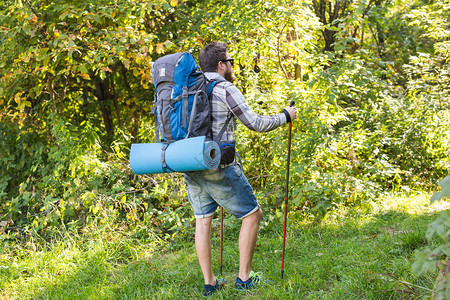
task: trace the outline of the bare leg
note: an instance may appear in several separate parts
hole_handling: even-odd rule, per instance
[[[242,223],[239,238],[239,253],[240,259],[239,274],[239,278],[244,281],[249,280],[249,275],[251,271],[251,267],[253,255],[256,244],[259,225],[262,215],[262,211],[260,207],[256,212],[242,219]]]
[[[212,268],[211,253],[211,242],[210,238],[211,230],[211,225],[213,217],[212,216],[206,218],[196,219],[195,242],[197,254],[199,262],[204,278],[206,284],[215,285],[216,283]]]

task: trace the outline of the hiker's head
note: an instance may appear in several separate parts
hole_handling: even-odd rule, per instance
[[[199,61],[201,68],[204,72],[217,72],[230,82],[233,81],[233,60],[229,56],[227,52],[228,47],[226,43],[220,42],[214,42],[204,47],[199,56]]]

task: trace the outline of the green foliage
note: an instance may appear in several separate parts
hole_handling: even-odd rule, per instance
[[[50,235],[61,226],[80,227],[114,218],[140,226],[155,226],[158,234],[166,239],[187,231],[193,221],[182,174],[135,176],[127,165],[130,143],[154,141],[152,108],[153,90],[151,74],[152,61],[164,54],[179,51],[197,52],[211,40],[228,41],[230,55],[235,58],[236,85],[243,91],[250,106],[259,114],[277,114],[294,99],[299,110],[298,120],[293,123],[290,198],[291,210],[297,215],[307,212],[323,219],[335,207],[360,204],[377,198],[388,190],[430,189],[435,181],[448,173],[450,116],[448,78],[449,48],[445,33],[448,23],[448,2],[442,1],[431,3],[410,2],[354,1],[341,6],[328,3],[339,17],[327,22],[315,5],[324,2],[278,1],[160,1],[135,0],[118,3],[103,1],[31,1],[0,2],[0,147],[0,161],[3,167],[0,171],[0,233],[2,237],[31,232]],[[286,172],[287,128],[283,127],[266,134],[255,133],[241,127],[237,131],[238,151],[243,155],[245,172],[265,208],[276,212],[283,198]]]
[[[435,202],[433,201],[438,201],[442,199],[443,198],[450,198],[450,175],[446,177],[439,183],[439,184],[441,188],[441,191],[437,192],[433,195],[431,199],[431,203]]]
[[[396,197],[387,197],[372,203],[363,210],[341,206],[319,224],[312,220],[290,221],[287,233],[284,279],[280,279],[280,268],[283,222],[283,218],[271,218],[276,214],[264,214],[262,222],[267,224],[259,235],[252,266],[254,270],[260,272],[265,280],[270,280],[270,284],[264,284],[248,293],[236,291],[233,286],[238,268],[238,249],[239,225],[240,221],[226,214],[223,256],[223,276],[227,281],[227,286],[215,298],[234,299],[429,299],[433,285],[432,279],[425,276],[418,277],[411,273],[410,264],[413,259],[409,249],[421,245],[414,232],[423,233],[433,216],[426,213],[429,208],[424,205],[429,199],[420,194],[403,194]],[[26,243],[6,241],[0,245],[0,295],[14,299],[53,299],[90,298],[178,299],[202,298],[203,279],[198,265],[193,240],[178,237],[166,241],[160,240],[150,227],[128,226],[118,220],[110,220],[103,225],[89,226],[85,232],[62,231],[53,242],[31,239]],[[213,270],[218,277],[220,248],[219,225],[213,222],[212,251]]]
[[[436,220],[431,223],[426,234],[426,238],[430,241],[436,238],[438,242],[436,247],[424,249],[426,251],[416,251],[416,259],[413,265],[413,270],[418,276],[426,273],[430,273],[434,274],[437,269],[438,273],[433,292],[433,299],[447,299],[450,295],[450,276],[449,272],[450,268],[450,211],[443,211]],[[440,183],[441,191],[435,193],[431,199],[431,203],[438,201],[445,198],[450,199],[450,175],[441,180]]]
[[[352,219],[352,226],[337,228],[340,218],[336,209],[382,205],[383,194],[394,191],[431,190],[439,177],[441,190],[431,197],[433,202],[450,197],[450,149],[449,6],[448,0],[426,1],[286,1],[136,0],[114,3],[110,1],[29,1],[0,1],[0,194],[1,288],[12,282],[31,297],[50,297],[63,294],[72,282],[79,293],[89,298],[99,287],[115,285],[100,291],[112,297],[125,294],[131,297],[146,297],[153,291],[142,285],[142,275],[162,297],[179,294],[179,289],[171,289],[175,275],[186,297],[199,292],[191,289],[199,275],[190,266],[195,259],[191,241],[194,223],[182,174],[134,175],[128,166],[130,143],[154,141],[152,107],[153,91],[151,69],[153,61],[164,54],[180,51],[198,53],[203,46],[213,40],[228,41],[230,54],[235,60],[235,83],[243,92],[250,106],[259,114],[277,114],[294,99],[299,110],[298,120],[293,123],[289,203],[290,219],[305,235],[294,235],[288,254],[305,253],[304,259],[292,261],[292,281],[266,289],[259,296],[314,298],[370,298],[380,291],[388,291],[385,297],[423,296],[431,278],[410,276],[409,257],[417,248],[414,273],[436,275],[433,298],[443,299],[449,292],[449,212],[443,212],[430,226],[424,240],[422,217],[403,229],[404,214],[392,212]],[[244,160],[244,170],[266,212],[261,228],[269,237],[262,242],[264,257],[259,258],[260,268],[273,275],[278,272],[266,254],[279,252],[274,244],[282,217],[280,211],[286,179],[287,126],[263,134],[252,132],[240,126],[237,132],[238,149]],[[57,240],[61,237],[72,243],[68,250],[56,247],[57,259],[50,267],[45,253],[34,263],[19,260],[41,246],[38,239]],[[43,268],[51,268],[35,274],[61,282],[42,292],[42,288],[26,289],[36,279],[28,274]],[[177,240],[181,244],[166,244],[167,249],[183,250],[179,257],[153,257],[154,246],[164,241]],[[231,237],[238,237],[238,222],[227,215],[226,222]],[[309,219],[315,222],[305,233],[299,225]],[[330,224],[323,233],[316,223],[319,218]],[[227,248],[225,255],[230,262],[234,249]],[[77,236],[84,246],[78,246],[72,236]],[[127,268],[120,264],[131,261],[136,262]],[[117,281],[129,282],[133,284],[121,286]],[[393,269],[386,276],[386,265]],[[373,260],[382,249],[383,256]],[[185,248],[192,250],[187,258]],[[388,230],[392,224],[400,228]]]
[[[409,82],[418,97],[425,99],[434,110],[434,121],[437,126],[435,136],[440,136],[447,140],[445,149],[447,156],[436,163],[435,168],[438,169],[448,165],[448,129],[448,125],[445,121],[448,115],[449,93],[448,86],[449,75],[447,62],[450,58],[450,47],[446,32],[450,19],[449,1],[437,1],[411,11],[409,16],[412,23],[423,30],[421,37],[424,44],[433,44],[432,48],[412,58],[410,63],[406,68],[410,78]],[[416,261],[413,266],[415,274],[433,273],[437,272],[433,294],[433,299],[446,299],[450,297],[449,263],[450,246],[449,242],[450,214],[446,210],[431,224],[426,236],[429,241],[434,238],[439,240],[437,247],[427,249],[423,252],[416,251]],[[431,203],[450,197],[450,176],[447,176],[439,182],[441,189],[432,196]]]

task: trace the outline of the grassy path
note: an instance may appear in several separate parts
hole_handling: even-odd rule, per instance
[[[251,292],[237,292],[232,288],[238,267],[236,242],[239,222],[227,217],[225,221],[224,262],[223,276],[229,283],[225,290],[211,298],[216,299],[420,299],[430,296],[434,278],[426,276],[416,277],[411,272],[411,265],[414,260],[414,250],[426,247],[428,243],[424,238],[428,223],[432,221],[440,210],[448,208],[444,203],[429,205],[429,195],[388,197],[364,208],[337,210],[319,224],[292,216],[289,221],[284,279],[280,280],[282,227],[282,214],[273,214],[264,216],[254,260],[254,270],[261,272],[270,282]],[[40,246],[32,241],[25,245],[3,242],[0,246],[0,298],[5,299],[202,299],[202,277],[198,265],[191,235],[175,239],[177,243],[134,239],[125,231],[103,229],[81,235],[65,234],[60,240]],[[217,235],[213,239],[213,259],[216,263],[214,269],[218,271],[219,239]]]

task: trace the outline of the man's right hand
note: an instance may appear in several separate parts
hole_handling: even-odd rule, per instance
[[[291,120],[291,122],[297,118],[297,108],[295,107],[286,107],[285,110],[289,113]]]

